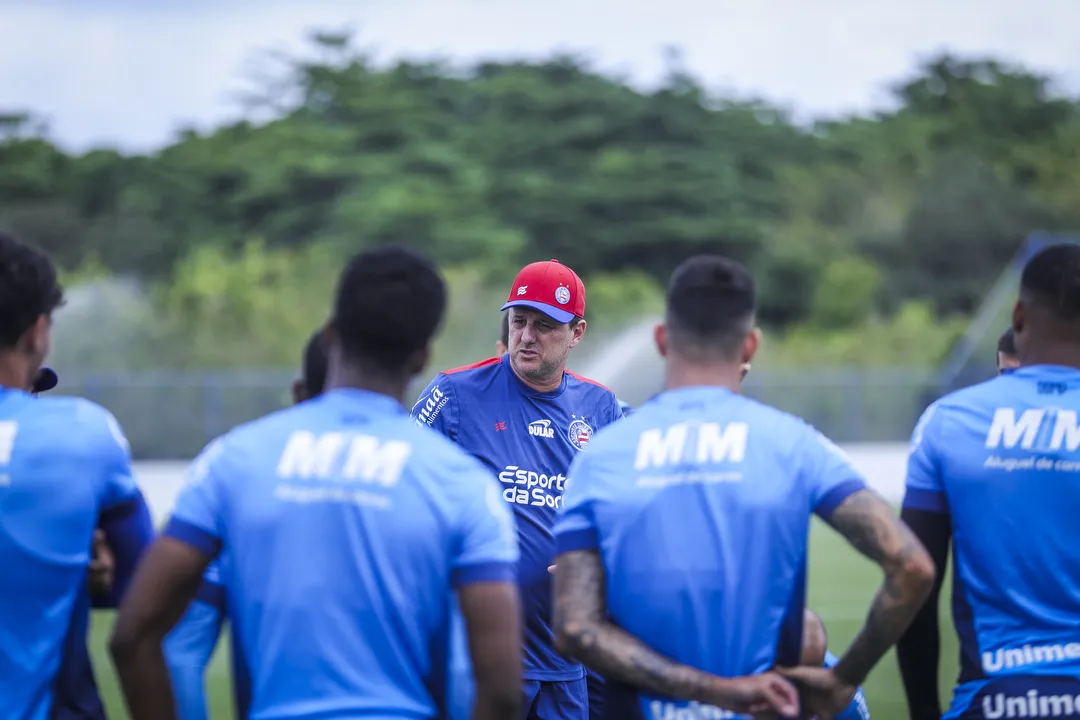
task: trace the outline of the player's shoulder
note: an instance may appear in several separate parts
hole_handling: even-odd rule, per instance
[[[296,426],[298,418],[307,415],[307,402],[275,411],[261,417],[240,424],[210,442],[204,452],[208,454],[216,454],[228,449],[234,450],[246,447],[254,443],[260,444],[269,437],[286,434]]]
[[[765,438],[774,448],[792,450],[804,447],[806,442],[823,443],[830,449],[836,449],[835,445],[813,424],[801,417],[745,395],[738,394],[735,400],[737,411],[734,415],[749,426],[750,431],[756,439]]]
[[[502,369],[502,357],[492,357],[474,363],[441,371],[437,377],[446,381],[453,385],[465,384],[494,376]]]
[[[38,397],[30,406],[33,410],[33,418],[39,426],[63,428],[61,432],[49,433],[49,443],[53,448],[67,446],[86,447],[88,442],[93,446],[103,441],[110,446],[116,445],[128,452],[129,443],[116,417],[104,407],[88,399],[71,396]]]
[[[601,383],[595,380],[571,371],[567,369],[566,374],[568,388],[573,388],[578,392],[589,396],[617,402],[617,399],[613,391]]]

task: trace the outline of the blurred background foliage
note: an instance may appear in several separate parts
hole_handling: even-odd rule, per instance
[[[759,366],[933,366],[940,361],[1026,234],[1033,229],[1063,230],[1080,225],[1080,127],[1077,100],[1057,94],[1050,78],[988,58],[934,57],[892,86],[893,109],[870,116],[801,123],[767,101],[719,96],[686,72],[673,52],[665,82],[647,93],[596,72],[581,58],[559,56],[536,62],[484,62],[472,67],[416,61],[378,68],[351,35],[312,33],[312,53],[299,58],[272,54],[243,95],[250,119],[205,134],[186,130],[154,155],[127,155],[105,148],[74,156],[51,141],[45,120],[17,107],[0,112],[0,224],[46,248],[63,267],[72,298],[58,322],[57,365],[93,370],[295,367],[303,341],[327,314],[335,275],[348,255],[369,244],[400,241],[426,250],[445,268],[454,301],[435,359],[440,366],[470,362],[489,353],[497,332],[498,310],[516,270],[526,262],[556,257],[584,276],[592,331],[601,337],[661,308],[663,284],[676,263],[692,252],[722,252],[746,262],[758,276],[765,344]]]

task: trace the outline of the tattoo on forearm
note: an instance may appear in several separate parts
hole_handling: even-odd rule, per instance
[[[885,579],[872,604],[865,625],[836,667],[836,674],[854,685],[862,682],[871,669],[896,642],[912,621],[930,592],[933,580],[932,562],[925,549],[912,532],[895,516],[891,507],[873,491],[862,490],[849,497],[831,516],[828,522],[861,552],[884,569]]]
[[[605,620],[605,581],[601,558],[594,552],[572,552],[560,556],[557,562],[555,624],[564,651],[605,676],[645,691],[717,705],[723,703],[729,686],[723,679],[665,658],[631,635]]]

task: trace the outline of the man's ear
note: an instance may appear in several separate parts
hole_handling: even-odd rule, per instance
[[[420,374],[427,366],[431,355],[431,346],[425,346],[425,347],[413,353],[406,362],[406,368],[408,372],[408,377],[413,377]]]
[[[666,324],[660,323],[654,327],[654,341],[657,349],[661,357],[667,357],[670,349],[669,344],[669,339]]]
[[[569,347],[572,348],[576,346],[582,339],[587,327],[587,322],[582,318],[576,325],[571,328],[572,335]]]
[[[743,342],[742,353],[740,360],[743,366],[749,366],[752,362],[755,355],[759,348],[761,339],[761,332],[759,328],[754,328],[746,337]]]
[[[291,388],[293,403],[298,404],[305,401],[310,398],[310,395],[306,383],[303,379],[298,378],[293,380]]]
[[[48,315],[42,314],[35,321],[27,330],[23,337],[23,343],[25,350],[31,354],[43,357],[48,354],[49,346],[49,337],[51,326],[51,320]]]

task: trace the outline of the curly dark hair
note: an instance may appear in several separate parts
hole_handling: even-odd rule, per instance
[[[430,344],[443,319],[447,297],[445,284],[435,265],[426,257],[406,247],[386,244],[363,251],[351,260],[341,275],[334,303],[334,321],[343,351],[347,359],[364,363],[387,373],[401,373],[409,357]]]
[[[46,255],[5,233],[0,232],[0,347],[7,349],[13,348],[41,315],[49,316],[64,303],[63,291],[58,282],[55,267]]]

